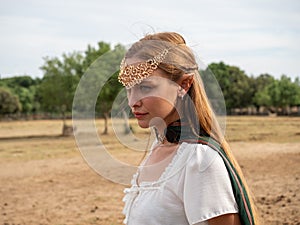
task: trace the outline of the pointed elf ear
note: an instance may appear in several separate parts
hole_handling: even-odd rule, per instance
[[[190,88],[194,80],[194,74],[185,74],[183,75],[182,75],[180,79],[177,82],[179,86],[183,89],[184,89],[185,92],[188,92],[189,88]]]

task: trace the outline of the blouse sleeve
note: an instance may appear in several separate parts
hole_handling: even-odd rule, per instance
[[[203,145],[199,145],[191,158],[187,163],[186,167],[186,171],[183,189],[183,199],[186,216],[190,224],[196,224],[221,215],[231,213],[238,213],[238,208],[234,196],[229,176],[223,160],[219,154],[208,146]]]

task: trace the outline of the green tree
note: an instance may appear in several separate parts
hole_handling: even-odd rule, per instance
[[[56,112],[61,114],[65,125],[65,118],[66,112],[71,112],[72,106],[72,102],[75,91],[81,75],[82,71],[83,56],[78,52],[74,52],[70,54],[63,54],[62,59],[57,58],[59,57],[50,58],[46,57],[44,64],[41,68],[44,73],[44,76],[42,80],[38,90],[41,100],[41,106],[44,111],[51,112]]]
[[[299,77],[296,77],[293,83],[295,90],[296,88],[296,93],[294,103],[293,105],[296,106],[298,106],[299,108],[300,104],[300,81]]]
[[[0,114],[3,115],[8,114],[17,113],[21,111],[21,105],[17,96],[13,95],[10,91],[4,88],[0,88]]]
[[[267,86],[265,87],[261,90],[256,92],[253,98],[253,101],[257,109],[261,106],[269,107],[272,106],[272,101],[269,91],[268,87],[270,86]]]
[[[18,76],[9,78],[1,79],[0,82],[0,86],[6,87],[8,89],[15,95],[18,96],[19,101],[22,106],[22,112],[28,114],[35,112],[39,110],[39,102],[37,102],[36,91],[37,86],[40,82],[39,78],[34,79],[31,77],[27,75],[23,76]]]
[[[112,105],[113,101],[121,86],[117,81],[117,72],[119,69],[120,62],[125,52],[125,48],[121,45],[115,46],[114,50],[111,50],[110,44],[100,41],[96,47],[88,46],[87,50],[82,54],[75,52],[71,54],[63,54],[62,60],[57,57],[51,58],[45,58],[45,63],[41,68],[44,72],[44,76],[40,85],[39,91],[42,101],[42,107],[44,111],[55,112],[60,112],[65,119],[65,112],[71,112],[75,90],[78,102],[73,110],[77,112],[90,112],[96,109],[96,115],[104,116],[106,123],[103,133],[107,133],[107,121]],[[92,98],[85,98],[95,92],[100,92],[96,104],[96,108]],[[84,87],[77,88],[80,78],[88,81]],[[97,89],[100,83],[104,83],[109,74],[109,78],[101,91]],[[89,76],[82,77],[85,72]],[[103,54],[110,52],[102,58]]]
[[[268,94],[270,97],[270,105],[275,107],[277,113],[279,108],[285,109],[284,110],[284,114],[289,114],[289,110],[290,106],[298,106],[300,103],[300,88],[298,83],[298,79],[295,79],[294,83],[290,78],[285,75],[282,75],[280,79],[274,81],[266,87]]]
[[[87,79],[88,84],[84,90],[77,90],[84,92],[84,96],[89,95],[86,93],[93,92],[99,92],[96,104],[95,109],[86,109],[87,111],[96,110],[96,115],[103,117],[105,121],[105,125],[104,127],[103,134],[108,134],[108,119],[111,112],[112,106],[116,96],[118,94],[122,87],[117,78],[120,63],[125,53],[125,48],[121,45],[116,45],[112,50],[109,44],[103,42],[99,42],[96,48],[89,46],[85,54],[86,56],[83,64],[89,79]],[[83,108],[93,106],[91,98],[82,100]],[[98,90],[99,84],[103,84],[101,90]]]
[[[299,104],[299,86],[294,82],[292,82],[291,78],[286,76],[287,75],[282,75],[279,81],[278,80],[279,96],[279,103],[278,105],[284,109],[284,113],[287,114],[291,113],[290,112],[289,108],[291,107],[289,106],[294,106]]]
[[[35,92],[31,90],[33,89],[22,87],[18,87],[14,89],[14,93],[16,93],[18,95],[20,103],[21,103],[22,107],[22,112],[27,113],[31,113],[33,111],[34,105],[34,98]]]
[[[299,98],[298,100],[299,94],[299,87],[296,82],[292,82],[291,78],[285,75],[282,75],[279,82],[281,93],[281,102],[282,106],[294,106],[299,104]]]
[[[85,53],[85,55],[83,63],[83,70],[86,71],[92,64],[93,63],[100,57],[111,50],[111,47],[109,43],[102,42],[98,42],[97,45],[97,47],[94,47],[90,45],[88,45],[87,50],[83,53]],[[107,64],[108,66],[110,65],[108,64]]]
[[[240,108],[248,106],[252,104],[253,91],[250,85],[250,78],[246,75],[244,71],[235,66],[229,66],[222,62],[218,63],[213,63],[209,65],[209,69],[213,72],[223,92],[226,104],[226,109]]]
[[[254,106],[256,106],[257,110],[258,110],[260,106],[263,106],[268,107],[272,106],[272,101],[271,96],[269,92],[269,86],[272,85],[275,80],[274,77],[268,74],[262,74],[256,78],[253,78],[253,84],[252,82],[254,92],[253,101],[252,101]]]
[[[8,87],[12,89],[16,87],[20,87],[29,88],[31,86],[37,85],[39,83],[39,79],[34,79],[28,75],[23,75],[25,76],[18,76],[7,78],[1,79],[1,83]]]

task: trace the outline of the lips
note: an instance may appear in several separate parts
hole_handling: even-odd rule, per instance
[[[136,112],[132,113],[134,114],[135,118],[140,119],[144,117],[144,116],[148,114],[149,113]]]

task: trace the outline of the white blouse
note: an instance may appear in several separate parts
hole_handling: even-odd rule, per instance
[[[123,212],[125,215],[124,223],[128,225],[191,225],[203,225],[208,224],[207,220],[211,218],[225,214],[238,212],[238,208],[234,196],[229,176],[221,156],[214,150],[207,145],[197,144],[193,144],[182,142],[172,160],[157,181],[151,182],[142,182],[137,186],[138,171],[133,177],[131,188],[126,188],[124,191],[126,195],[123,199],[125,206]]]

